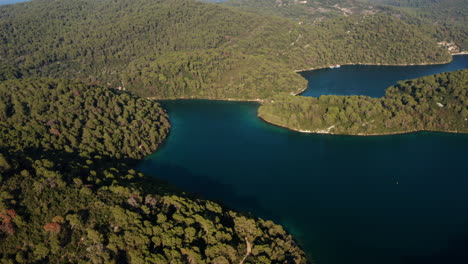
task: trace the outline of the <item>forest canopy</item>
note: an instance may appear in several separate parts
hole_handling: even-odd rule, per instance
[[[326,95],[318,98],[286,95],[279,95],[265,101],[259,109],[258,116],[271,123],[293,129],[314,133],[322,133],[360,135],[403,133],[424,130],[468,133],[468,69],[454,72],[443,73],[405,81],[401,81],[396,85],[388,88],[384,97],[380,98],[372,98],[365,96],[340,96]]]
[[[468,31],[467,27],[468,23],[467,18],[468,6],[465,0],[311,0],[307,1],[285,0],[229,0],[221,3],[222,5],[235,7],[241,10],[253,13],[284,17],[300,23],[313,25],[330,19],[354,15],[363,16],[371,14],[383,14],[397,18],[407,23],[418,27],[420,31],[440,41],[455,42],[463,51],[468,49],[467,35]]]
[[[419,25],[410,24],[395,17],[383,14],[350,15],[346,17],[337,17],[311,25],[298,23],[289,19],[242,12],[234,8],[186,0],[65,0],[61,1],[41,0],[22,4],[0,7],[0,56],[4,63],[19,68],[25,77],[56,77],[80,80],[88,84],[96,84],[126,90],[145,97],[164,98],[253,99],[264,98],[280,92],[295,93],[306,87],[305,81],[294,70],[322,67],[334,64],[363,63],[395,64],[440,63],[450,61],[451,57],[445,49],[437,47],[436,39],[420,30]]]
[[[167,135],[170,127],[167,115],[158,103],[129,94],[102,87],[86,85],[80,82],[45,78],[38,79],[11,80],[0,83],[0,145],[17,150],[27,148],[38,148],[47,150],[58,149],[70,152],[78,152],[111,156],[118,158],[141,158],[154,152]]]

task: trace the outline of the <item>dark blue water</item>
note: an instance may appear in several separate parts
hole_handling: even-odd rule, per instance
[[[0,0],[0,7],[1,5],[12,4],[19,3],[29,1],[31,0]]]
[[[468,67],[468,56],[463,56],[454,56],[453,62],[449,64],[439,65],[415,66],[369,66],[365,65],[343,66],[338,69],[321,69],[313,71],[305,72],[302,75],[309,81],[307,90],[301,95],[306,96],[312,96],[317,97],[321,95],[367,95],[373,97],[382,97],[385,93],[385,88],[395,84],[396,80],[403,80],[417,78],[442,72],[464,69]]]
[[[143,161],[140,168],[143,172],[168,180],[186,190],[202,194],[206,198],[218,200],[234,209],[246,211],[282,224],[296,237],[307,253],[319,264],[353,264],[468,263],[468,135],[433,133],[429,132],[390,136],[362,137],[303,134],[272,126],[261,121],[256,117],[257,103],[199,101],[163,101],[170,114],[173,129],[166,143],[160,150]],[[366,79],[361,79],[361,86],[367,86]],[[410,71],[413,67],[407,67],[404,71]]]

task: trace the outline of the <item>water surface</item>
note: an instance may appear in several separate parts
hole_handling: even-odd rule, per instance
[[[308,80],[308,89],[301,95],[317,97],[321,95],[367,95],[373,97],[382,97],[385,93],[385,89],[394,84],[399,80],[413,79],[442,72],[464,69],[468,67],[468,56],[464,55],[453,56],[453,62],[449,64],[418,66],[373,66],[365,65],[343,66],[338,69],[321,69],[302,73],[303,77]]]
[[[303,134],[272,126],[263,122],[256,117],[258,104],[254,103],[179,100],[163,102],[170,115],[173,128],[165,146],[142,162],[140,168],[144,172],[167,180],[186,190],[202,194],[206,198],[218,200],[236,210],[242,210],[283,224],[299,241],[307,253],[319,264],[353,264],[468,263],[468,153],[468,135],[423,132],[402,135],[363,137]],[[362,87],[375,87],[371,83],[362,78],[361,83]],[[356,67],[357,74],[362,67]],[[340,79],[339,71],[334,70]]]
[[[29,1],[31,0],[0,0],[0,6],[3,5],[12,4],[19,3]]]

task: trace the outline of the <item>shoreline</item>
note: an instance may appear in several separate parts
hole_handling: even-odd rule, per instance
[[[146,99],[158,101],[167,101],[186,100],[193,100],[212,101],[217,101],[236,102],[254,102],[261,103],[265,101],[267,99],[259,99],[261,98],[253,99],[249,99],[229,98],[222,99],[214,98],[205,98],[191,97],[171,98],[166,98],[150,97],[146,97]]]
[[[437,65],[450,64],[453,60],[453,56],[462,55],[468,55],[468,52],[463,51],[465,52],[455,53],[457,54],[451,54],[452,58],[448,61],[444,62],[422,63],[399,64],[395,64],[375,63],[352,63],[338,64],[341,66],[354,66],[358,65],[369,66],[420,66]],[[330,68],[331,64],[327,66],[320,66],[313,68],[308,69],[294,70],[294,72],[298,73],[302,73],[317,70]]]
[[[260,103],[266,100],[267,98],[262,99],[260,98],[252,99],[230,98],[223,98],[197,97],[192,96],[190,97],[166,98],[150,97],[146,97],[147,99],[160,101],[183,100],[202,100],[223,101],[227,101],[248,102],[258,102]],[[352,63],[342,64],[339,66],[367,65],[365,66],[418,66],[437,65],[450,64],[453,60],[453,56],[468,55],[468,51],[465,51],[457,53],[451,54],[452,58],[448,61],[439,63],[439,62],[432,63],[412,64],[382,64],[376,63],[378,64],[368,63]],[[295,73],[300,73],[329,68],[331,66],[320,66],[314,68],[298,70],[294,70]],[[290,92],[291,95],[296,96],[300,95],[308,89],[308,84],[304,87],[296,92]]]
[[[374,63],[350,63],[340,64],[340,66],[353,66],[357,65],[374,66],[420,66],[437,65],[441,65],[451,63],[453,60],[453,56],[466,55],[468,55],[468,51],[461,51],[463,52],[454,53],[450,54],[452,58],[448,61],[444,62],[422,63],[399,64]],[[329,67],[333,65],[330,65],[326,66],[320,66],[313,68],[308,69],[294,70],[296,73],[300,73],[307,72],[315,70],[331,68]]]
[[[328,132],[319,132],[324,130],[315,131],[307,130],[303,130],[295,128],[288,127],[274,123],[265,119],[259,115],[257,113],[257,117],[264,122],[271,125],[282,128],[292,131],[307,134],[328,135],[351,136],[361,137],[374,136],[383,136],[394,135],[411,134],[419,132],[449,133],[452,134],[468,134],[468,132],[453,131],[431,130],[424,130],[426,129],[420,130],[411,130],[396,132],[379,133],[363,134],[365,133],[351,134],[336,133]]]
[[[313,131],[309,130],[305,130],[294,128],[288,127],[274,123],[265,119],[259,115],[257,107],[257,118],[268,124],[290,130],[291,131],[308,134],[336,135],[349,136],[358,136],[362,137],[369,136],[378,136],[395,135],[408,134],[420,132],[434,132],[458,134],[468,134],[468,132],[450,131],[426,130],[411,130],[395,132],[379,133],[366,134],[362,133],[354,134],[350,134],[334,133],[323,130]],[[258,98],[254,99],[228,98],[214,98],[206,97],[200,98],[192,96],[192,97],[169,98],[145,97],[150,100],[163,101],[188,100],[218,101],[233,102],[255,102],[261,105],[268,98],[262,99]],[[463,52],[452,54],[452,58],[448,62],[438,63],[410,64],[378,64],[356,63],[342,64],[342,66],[362,65],[373,66],[415,66],[434,65],[438,65],[447,64],[453,61],[453,56],[464,55],[468,55],[468,51],[463,51]],[[322,69],[330,68],[327,66],[323,66],[325,67],[314,68],[303,70],[296,70],[293,72],[299,73]],[[305,87],[296,92],[289,92],[293,96],[298,96],[305,92],[308,88],[308,84]]]

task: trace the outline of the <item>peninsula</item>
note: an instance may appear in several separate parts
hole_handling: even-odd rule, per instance
[[[275,96],[268,100],[264,100],[258,111],[258,116],[267,122],[301,132],[314,133],[358,135],[380,135],[412,132],[425,130],[464,133],[468,133],[468,98],[466,93],[468,85],[468,69],[459,71],[443,73],[405,81],[400,81],[397,85],[387,88],[385,97],[379,98],[373,98],[365,96],[337,96],[329,95],[316,98],[290,95],[286,94]]]

